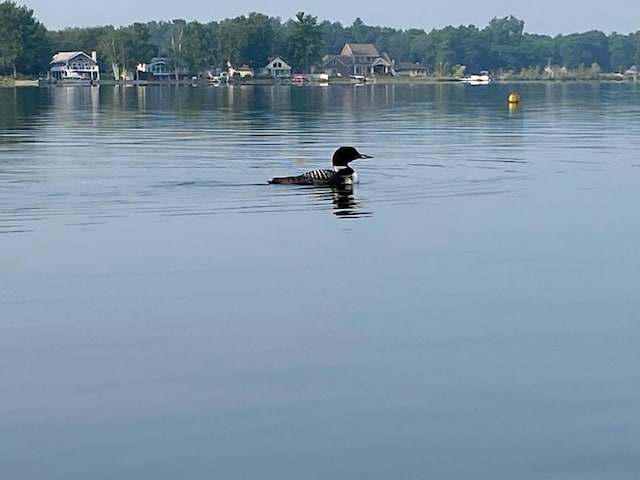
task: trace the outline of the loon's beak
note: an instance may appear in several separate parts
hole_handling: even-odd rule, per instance
[[[361,153],[359,158],[362,159],[369,159],[374,157],[369,155],[363,154]]]

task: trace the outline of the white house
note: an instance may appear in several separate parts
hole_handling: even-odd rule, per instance
[[[89,83],[98,81],[100,78],[100,73],[95,50],[90,56],[81,51],[75,51],[73,52],[59,52],[54,55],[50,63],[50,78],[55,81],[68,81],[85,82]]]
[[[269,76],[274,77],[290,77],[292,72],[292,68],[280,57],[275,57],[271,59],[267,65],[261,69],[261,75]]]

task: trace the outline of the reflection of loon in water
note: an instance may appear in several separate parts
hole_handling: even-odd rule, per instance
[[[350,218],[367,217],[372,216],[372,212],[362,210],[360,203],[354,195],[355,187],[354,185],[341,185],[332,187],[330,190],[318,191],[319,196],[323,199],[331,199],[333,206],[335,215],[342,218]]]
[[[335,151],[332,158],[333,169],[320,169],[307,172],[299,175],[273,178],[267,183],[274,184],[291,184],[302,185],[327,186],[332,186],[351,185],[357,182],[357,176],[355,170],[348,164],[357,159],[373,158],[371,156],[359,153],[354,147],[346,146],[342,146]]]

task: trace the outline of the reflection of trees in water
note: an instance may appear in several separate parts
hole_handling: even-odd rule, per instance
[[[46,89],[32,88],[0,88],[0,128],[9,130],[18,129],[33,129],[37,120],[45,113],[50,106],[50,102],[48,101]],[[18,143],[24,139],[24,137],[17,137],[11,138],[8,136],[0,135],[0,140],[4,143]]]

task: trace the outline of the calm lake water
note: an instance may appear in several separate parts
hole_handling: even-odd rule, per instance
[[[277,86],[0,89],[0,477],[10,479],[223,479],[227,480],[540,479],[638,479],[640,463],[640,84],[572,84],[455,85]],[[268,178],[328,166],[334,148],[349,144],[376,158],[353,163],[361,182],[353,192],[266,184]],[[521,93],[521,107],[510,112],[505,99],[512,89]]]

